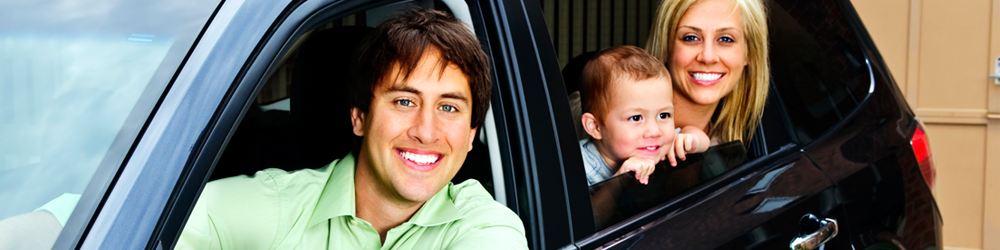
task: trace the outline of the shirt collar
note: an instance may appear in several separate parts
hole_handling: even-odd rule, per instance
[[[423,205],[414,215],[409,221],[417,225],[427,227],[447,223],[456,220],[460,218],[459,210],[454,206],[454,197],[451,191],[453,184],[450,182],[426,202]]]
[[[332,168],[330,175],[311,217],[308,226],[309,227],[335,217],[346,216],[356,216],[356,207],[354,179],[356,163],[353,153],[349,153],[345,157],[330,164],[325,168]],[[453,184],[449,182],[445,187],[440,190],[420,208],[408,222],[421,226],[433,226],[460,219],[459,211],[454,204],[454,197],[451,191]]]
[[[319,198],[308,225],[309,227],[334,217],[345,216],[356,216],[354,176],[355,176],[355,161],[353,153],[348,153],[346,156],[329,164],[324,168],[331,168],[329,177]]]

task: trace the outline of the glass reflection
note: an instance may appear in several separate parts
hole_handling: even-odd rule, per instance
[[[67,0],[22,1],[0,0],[0,122],[0,187],[0,199],[5,202],[0,208],[0,248],[8,246],[36,248],[52,242],[40,239],[21,239],[13,235],[20,232],[26,235],[42,235],[50,232],[27,232],[33,229],[54,229],[43,224],[56,221],[55,236],[64,225],[101,162],[118,162],[122,159],[104,159],[113,142],[124,139],[127,148],[144,121],[149,108],[139,110],[138,121],[129,121],[130,115],[139,103],[151,108],[220,1],[181,1]],[[10,245],[12,240],[23,240],[35,245]],[[140,100],[140,96],[150,96],[150,100]]]
[[[697,185],[745,163],[747,159],[745,147],[741,141],[735,141],[710,147],[705,153],[687,155],[687,161],[680,161],[676,167],[670,167],[666,161],[661,162],[649,179],[648,185],[641,184],[631,175],[627,174],[619,175],[597,184],[590,186],[591,199],[597,230],[605,228],[661,203]]]

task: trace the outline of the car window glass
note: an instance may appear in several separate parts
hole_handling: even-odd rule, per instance
[[[113,142],[124,140],[123,147],[130,147],[150,111],[217,5],[219,1],[128,2],[95,0],[81,1],[44,1],[0,1],[0,106],[0,166],[0,198],[4,203],[0,210],[0,225],[7,226],[18,219],[7,220],[27,213],[42,212],[53,216],[63,226],[101,162],[120,163],[122,159],[105,159]]]
[[[778,0],[769,5],[770,58],[774,90],[771,94],[777,94],[783,103],[794,130],[792,134],[801,146],[822,135],[853,111],[869,92],[871,81],[866,59],[861,50],[861,42],[851,29],[836,0],[815,1],[811,0]]]
[[[596,229],[600,230],[662,203],[669,199],[736,167],[747,161],[745,146],[739,140],[710,147],[706,152],[688,155],[687,159],[679,162],[676,167],[672,167],[665,161],[657,165],[655,170],[649,177],[648,185],[638,182],[634,176],[630,174],[619,175],[590,186],[591,202],[593,207]]]

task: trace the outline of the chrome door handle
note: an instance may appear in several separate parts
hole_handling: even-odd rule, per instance
[[[800,232],[798,237],[794,238],[789,247],[793,250],[810,250],[817,249],[837,235],[838,231],[838,226],[836,220],[831,218],[828,218],[821,220],[814,215],[810,214],[806,214],[800,221]]]

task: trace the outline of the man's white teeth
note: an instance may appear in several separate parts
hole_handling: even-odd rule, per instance
[[[406,152],[402,152],[401,155],[406,159],[410,160],[419,164],[428,164],[436,162],[438,160],[438,156],[436,155],[425,155],[417,154]]]
[[[693,76],[695,80],[704,81],[711,81],[719,79],[722,75],[723,74],[715,73],[692,73],[692,77]]]

